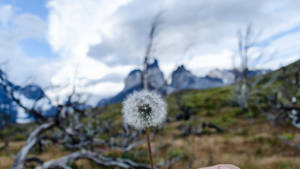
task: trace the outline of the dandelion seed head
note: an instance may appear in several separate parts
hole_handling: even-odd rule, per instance
[[[161,96],[154,92],[152,92],[145,90],[141,90],[143,91],[135,92],[127,97],[123,103],[122,114],[123,114],[124,122],[132,126],[137,129],[142,129],[147,128],[152,126],[156,126],[160,124],[165,121],[167,113],[166,108],[166,104],[162,98],[161,97]]]

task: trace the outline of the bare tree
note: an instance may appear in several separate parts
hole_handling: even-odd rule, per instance
[[[238,42],[237,55],[233,57],[233,66],[234,66],[233,70],[235,82],[237,86],[238,99],[239,105],[243,108],[248,108],[248,101],[250,86],[248,74],[249,68],[249,64],[250,60],[253,56],[252,55],[251,50],[255,48],[255,43],[256,43],[259,36],[260,36],[260,32],[255,32],[252,25],[251,24],[247,25],[247,26],[245,30],[238,30],[237,35]],[[236,56],[237,56],[240,62],[239,67],[240,68],[235,68],[235,62]],[[258,54],[257,58],[261,58],[263,56],[262,53],[258,53]],[[240,80],[240,83],[237,83],[238,80]]]
[[[279,70],[270,73],[265,76],[260,75],[253,78],[249,78],[248,75],[250,64],[248,63],[252,62],[252,69],[254,64],[258,64],[262,63],[262,60],[269,61],[278,53],[276,51],[266,55],[265,47],[268,45],[262,44],[259,45],[258,39],[261,33],[254,31],[253,27],[250,23],[244,31],[240,30],[238,32],[238,49],[237,56],[240,62],[240,67],[239,71],[234,65],[234,71],[236,82],[235,81],[237,97],[240,107],[253,111],[253,109],[257,110],[261,113],[265,114],[272,123],[278,123],[290,121],[294,124],[300,124],[300,109],[296,102],[298,99],[296,95],[299,91],[299,79],[300,61],[293,64],[291,68],[283,67]],[[273,87],[274,82],[280,83],[280,87]],[[251,102],[247,101],[252,97],[253,98]],[[274,112],[271,114],[266,112]],[[264,106],[260,103],[263,102]]]
[[[33,116],[35,120],[34,122],[38,125],[30,134],[25,144],[16,155],[11,169],[21,169],[30,163],[34,162],[33,168],[41,169],[52,168],[71,168],[69,165],[79,159],[86,159],[91,161],[98,165],[106,167],[135,168],[150,168],[150,165],[135,162],[132,160],[124,158],[111,158],[104,155],[111,150],[131,151],[133,148],[145,143],[146,140],[139,138],[144,132],[131,129],[128,125],[124,125],[122,131],[118,130],[114,130],[110,120],[104,121],[99,121],[94,118],[104,112],[94,112],[87,108],[84,100],[80,99],[81,95],[77,93],[74,79],[72,91],[63,101],[53,105],[53,101],[50,102],[55,111],[55,116],[47,117],[44,112],[35,106],[27,107],[18,97],[16,89],[10,86],[7,78],[4,76],[0,80],[0,86],[2,86],[15,103],[27,113]],[[154,19],[152,23],[148,38],[144,59],[144,68],[142,74],[142,84],[144,89],[148,89],[149,85],[147,73],[149,64],[149,59],[152,54],[154,41],[159,23],[160,13]],[[44,161],[32,153],[32,150],[37,149],[43,154],[44,149],[48,144],[61,146],[65,149],[72,151],[69,155],[56,159],[48,161]],[[167,161],[156,166],[160,166],[173,163],[174,162]],[[108,138],[102,138],[103,134],[112,136]],[[35,101],[39,103],[39,99]]]
[[[145,140],[140,140],[139,137],[141,132],[128,129],[128,126],[124,128],[123,132],[114,131],[109,121],[96,121],[92,118],[97,115],[92,112],[88,111],[84,102],[80,102],[80,95],[76,94],[75,90],[68,96],[67,96],[65,101],[56,106],[52,105],[55,109],[55,116],[51,117],[45,116],[43,110],[39,109],[35,106],[29,107],[22,102],[18,96],[18,91],[5,76],[1,76],[0,81],[0,85],[16,104],[27,113],[33,115],[38,126],[30,134],[25,144],[16,155],[13,163],[11,167],[13,169],[21,169],[31,162],[36,162],[36,168],[70,168],[69,165],[73,162],[79,159],[88,159],[101,166],[117,166],[123,168],[150,168],[149,165],[137,163],[129,159],[119,158],[109,158],[104,155],[105,152],[115,149],[120,149],[124,151],[129,151],[133,148],[145,142]],[[59,144],[65,148],[76,152],[58,159],[45,162],[37,156],[32,156],[31,151],[36,148],[41,152],[43,152],[45,146],[50,143],[53,144]],[[115,139],[98,139],[105,133],[112,135]],[[100,149],[96,147],[107,147],[104,149]],[[88,119],[87,124],[83,119]],[[39,102],[38,98],[35,102]],[[29,158],[29,153],[31,157]]]
[[[153,46],[154,40],[157,35],[158,27],[159,26],[161,21],[160,21],[162,13],[162,11],[155,16],[153,21],[151,24],[150,30],[148,35],[147,38],[147,43],[144,58],[143,68],[142,77],[142,85],[143,89],[149,89],[148,73],[149,60],[151,56],[153,50]]]

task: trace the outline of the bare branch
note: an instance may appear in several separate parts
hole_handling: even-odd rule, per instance
[[[158,27],[160,23],[160,18],[162,14],[162,12],[156,15],[151,25],[150,31],[147,38],[148,42],[147,44],[145,53],[144,58],[144,69],[142,75],[142,79],[143,87],[144,89],[148,89],[149,87],[147,74],[149,62],[149,58],[153,49],[153,43],[155,36],[156,36]]]
[[[41,125],[32,132],[26,142],[26,143],[18,153],[15,159],[11,168],[12,169],[22,169],[26,160],[27,156],[29,152],[36,143],[37,143],[38,139],[37,137],[42,133],[48,129],[54,126],[54,124],[53,122],[49,122]]]
[[[116,159],[105,157],[100,154],[95,153],[95,152],[86,151],[82,151],[80,152],[76,152],[58,159],[49,161],[38,167],[35,168],[38,169],[45,169],[66,166],[71,163],[79,159],[87,159],[92,161],[99,165],[107,167],[114,166],[116,166],[122,168],[150,168],[150,166],[149,165],[136,163],[128,159],[116,158]]]

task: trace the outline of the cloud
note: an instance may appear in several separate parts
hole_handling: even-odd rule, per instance
[[[16,83],[21,85],[25,85],[31,82],[37,83],[41,85],[41,86],[45,86],[49,84],[47,77],[51,76],[52,72],[50,66],[50,61],[44,58],[33,58],[30,56],[25,55],[19,43],[23,40],[30,39],[38,39],[45,40],[47,29],[47,23],[42,20],[38,16],[27,13],[16,13],[13,6],[7,5],[1,5],[0,10],[0,62],[2,65],[1,69],[5,69],[8,75],[9,79]]]
[[[100,42],[102,34],[106,34],[108,35],[112,33],[110,29],[113,24],[110,20],[113,13],[124,4],[128,3],[129,0],[112,0],[114,1],[96,0],[85,1],[77,0],[66,0],[62,1],[58,0],[50,0],[47,5],[49,9],[49,40],[51,44],[56,51],[63,52],[67,55],[69,54],[78,55],[85,55],[87,51],[89,46]],[[70,55],[65,57],[71,57]]]
[[[121,74],[115,73],[110,73],[112,74],[108,74],[99,79],[93,80],[88,81],[85,85],[85,87],[87,87],[101,83],[106,82],[118,83],[124,80],[124,78]]]
[[[295,6],[299,7],[299,3],[295,5],[295,1],[274,1],[270,0],[262,1],[258,0],[248,1],[231,0],[227,1],[210,0],[202,1],[195,0],[183,1],[174,0],[167,3],[157,0],[149,1],[143,0],[133,1],[118,10],[113,14],[113,18],[117,18],[112,30],[117,30],[114,36],[104,37],[98,44],[90,46],[88,55],[99,60],[108,65],[126,65],[139,64],[142,62],[141,58],[145,49],[146,38],[150,28],[151,21],[158,12],[165,11],[162,18],[163,23],[155,42],[155,51],[153,55],[159,58],[163,66],[164,65],[175,60],[185,63],[192,57],[204,57],[207,55],[216,55],[225,50],[231,50],[235,48],[236,44],[236,33],[239,28],[244,28],[248,23],[253,23],[257,28],[265,31],[265,33],[261,38],[267,37],[287,29],[284,24],[290,25],[299,22],[296,16],[300,16],[300,13]],[[215,66],[204,62],[199,63],[198,67],[217,66],[223,65],[223,67],[227,67],[231,66],[231,62],[225,61],[229,58],[219,55],[219,63],[212,59],[208,62],[216,62]],[[286,22],[286,17],[291,17],[295,16]],[[277,13],[280,9],[280,15]],[[292,12],[293,16],[289,16]]]
[[[71,86],[75,84],[78,88],[79,91],[90,92],[99,91],[100,86],[105,84],[99,84],[91,86],[87,89],[83,86],[90,81],[94,81],[103,77],[108,74],[113,73],[120,69],[110,67],[104,64],[99,60],[87,56],[87,53],[90,46],[100,43],[103,39],[103,37],[114,36],[114,26],[115,18],[113,18],[113,13],[121,7],[127,4],[131,0],[114,0],[110,1],[102,0],[92,0],[88,1],[74,0],[67,0],[63,1],[59,0],[50,0],[47,5],[49,9],[49,26],[48,39],[53,49],[60,54],[61,59],[59,65],[60,68],[55,75],[51,77],[51,81],[53,84],[70,83],[71,85],[62,92],[64,94],[69,92],[72,88]],[[112,87],[111,91],[115,92],[120,88]],[[128,65],[122,68],[128,71]],[[75,77],[80,80],[72,81]],[[124,73],[118,73],[121,74],[124,76]],[[122,86],[119,81],[119,86]]]
[[[12,16],[13,14],[12,6],[10,5],[3,5],[1,6],[0,7],[0,21],[1,25],[6,25]]]
[[[184,64],[195,73],[200,75],[205,71],[217,67],[229,69],[232,65],[232,56],[236,51],[236,33],[239,28],[245,28],[250,22],[259,30],[264,30],[259,40],[264,40],[277,34],[288,30],[299,22],[300,11],[298,10],[300,3],[294,0],[281,1],[277,0],[256,0],[250,1],[230,0],[226,1],[212,0],[190,0],[186,1],[176,0],[168,0],[164,1],[158,0],[116,0],[112,1],[98,0],[83,1],[79,0],[50,0],[47,5],[49,9],[49,26],[48,39],[52,47],[61,57],[56,74],[50,79],[53,84],[66,83],[73,83],[74,71],[79,80],[77,84],[82,86],[82,91],[97,92],[101,93],[110,91],[112,95],[122,87],[122,80],[131,69],[141,65],[151,22],[157,13],[163,11],[162,20],[154,45],[153,57],[157,57],[164,72],[167,76],[178,64]],[[274,43],[268,51],[278,50],[278,55],[276,63],[272,64],[273,68],[278,67],[281,62],[286,64],[280,56],[288,56],[290,48],[300,44],[296,41],[288,42],[287,48],[282,47],[288,41],[287,34],[283,34],[279,41]],[[295,37],[300,33],[296,32]],[[89,88],[85,88],[88,83]]]
[[[259,42],[270,42],[271,46],[264,50],[267,54],[276,51],[276,56],[266,64],[254,66],[271,66],[275,68],[282,64],[286,64],[298,58],[297,54],[300,50],[298,41],[300,32],[293,29],[300,23],[299,1],[295,0],[282,1],[278,0],[254,0],[250,1],[230,0],[225,1],[215,0],[163,0],[91,0],[87,1],[77,0],[49,0],[47,4],[48,14],[47,21],[31,13],[22,13],[10,5],[0,5],[0,62],[8,62],[7,67],[10,77],[15,81],[22,84],[30,77],[35,82],[43,86],[51,85],[69,84],[63,91],[46,93],[52,96],[63,95],[71,91],[74,84],[78,86],[78,90],[89,94],[105,96],[112,95],[123,88],[123,80],[129,71],[141,65],[146,45],[150,25],[156,14],[162,11],[161,24],[154,42],[154,50],[151,56],[158,58],[162,69],[166,76],[180,64],[184,64],[196,74],[202,75],[204,71],[217,67],[224,68],[231,68],[231,59],[236,50],[236,33],[239,28],[244,28],[250,21],[259,30],[264,30]],[[23,43],[29,43],[32,39],[44,42],[45,46],[50,45],[57,57],[42,56],[32,57]]]
[[[295,25],[297,26],[292,26],[292,27],[286,30],[284,30],[275,34],[272,35],[272,36],[262,40],[263,41],[256,42],[256,43],[252,45],[255,46],[265,46],[269,45],[273,42],[282,38],[286,37],[286,36],[294,34],[300,32],[300,24]]]
[[[18,40],[19,41],[25,39],[33,38],[38,39],[44,39],[46,40],[47,27],[47,23],[44,21],[38,16],[32,14],[28,14],[26,13],[24,14],[16,15],[13,20],[13,27],[15,28],[14,33]]]

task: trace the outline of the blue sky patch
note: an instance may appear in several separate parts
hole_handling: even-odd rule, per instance
[[[1,0],[0,3],[0,4],[5,5],[9,4],[16,8],[16,12],[19,13],[29,13],[34,14],[40,16],[43,20],[47,20],[48,14],[48,9],[46,8],[47,0]]]
[[[32,38],[30,39],[23,40],[18,44],[21,46],[22,50],[25,54],[26,56],[33,57],[44,57],[50,59],[58,57],[58,54],[52,51],[50,44],[45,41],[38,39],[32,39]]]

